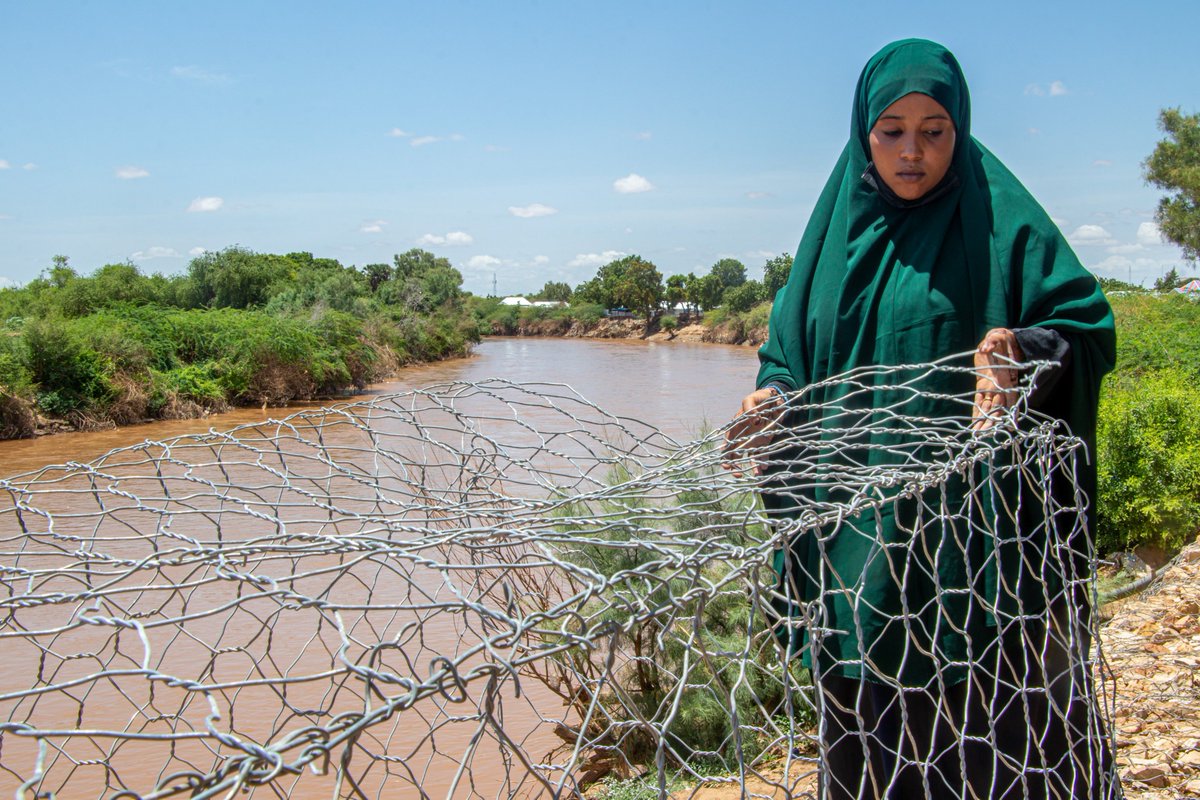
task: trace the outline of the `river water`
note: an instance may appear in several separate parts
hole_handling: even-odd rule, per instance
[[[757,368],[756,350],[746,347],[709,344],[558,338],[491,338],[478,345],[472,357],[406,368],[391,381],[371,387],[371,394],[397,393],[453,381],[474,382],[496,377],[518,382],[563,383],[610,413],[633,417],[651,425],[676,438],[690,439],[707,427],[721,426],[739,410],[741,398],[752,390]],[[67,433],[33,439],[0,442],[0,475],[11,476],[52,464],[89,461],[112,449],[144,441],[226,429],[315,408],[319,403],[278,408],[243,408],[201,419],[158,422],[103,431]]]
[[[484,341],[472,357],[406,369],[391,382],[372,387],[371,395],[385,395],[452,382],[478,383],[494,377],[517,383],[562,383],[611,414],[640,420],[681,441],[696,438],[706,429],[725,423],[738,409],[741,397],[752,388],[757,365],[753,348],[688,343],[502,338]],[[116,448],[233,427],[315,408],[314,404],[280,409],[242,409],[200,420],[160,422],[108,431],[64,434],[26,441],[0,442],[0,474],[13,476],[55,464],[88,462]],[[428,758],[421,749],[420,711],[398,715],[403,724],[389,734],[380,750],[389,755],[408,749],[424,758],[424,770],[387,791],[393,780],[384,779],[376,786],[387,796],[414,797],[413,782],[434,798],[450,793],[454,765]],[[505,717],[505,730],[525,738],[529,752],[545,751],[547,732],[534,733],[547,703],[562,707],[550,693],[525,681],[526,705],[513,707],[514,713]],[[439,574],[419,575],[392,569],[349,591],[363,594],[359,601],[381,603],[381,595],[402,591],[438,594]],[[328,661],[328,641],[295,627],[295,618],[281,616],[269,625],[282,646],[272,646],[271,655],[289,653],[286,642],[301,641],[292,670],[306,660]],[[46,698],[38,712],[44,716],[61,703],[64,728],[88,720],[82,727],[101,727],[115,722],[103,718],[103,688],[94,690],[86,704],[54,695]],[[0,690],[21,691],[32,659],[42,658],[19,639],[10,641],[0,653],[0,670],[9,677],[0,682]],[[244,615],[213,620],[214,634],[221,642],[256,638],[269,618]],[[502,765],[477,759],[472,765],[475,796],[492,796],[506,777]],[[422,631],[422,654],[456,653],[462,628],[439,626],[438,630]],[[70,533],[72,511],[84,520],[95,516],[94,496],[81,492],[78,509],[71,508],[71,492],[65,492],[53,510],[60,522],[57,531]],[[470,727],[446,725],[438,733],[437,752],[462,753],[469,745]],[[163,777],[148,753],[143,764],[125,765],[124,781],[145,788]],[[329,780],[309,777],[288,794],[294,797],[329,797]],[[247,670],[241,662],[221,661],[200,647],[193,655],[216,662],[209,680],[216,680],[218,669]],[[244,730],[252,730],[255,701],[248,691],[240,701]],[[14,768],[30,741],[12,740],[4,753]],[[216,605],[221,599],[195,593],[187,599],[194,604]],[[187,535],[187,517],[179,517],[172,532]],[[181,665],[159,665],[167,674],[187,674]],[[289,702],[304,705],[304,689],[296,687]],[[0,773],[0,789],[11,794],[10,776]],[[104,649],[97,644],[74,645],[79,652]],[[180,657],[193,652],[177,642],[171,644]],[[91,791],[75,793],[68,787],[64,796],[95,796]],[[84,659],[79,676],[91,670],[92,659]],[[210,632],[200,625],[192,631],[202,639]],[[383,641],[391,634],[382,630],[369,632]],[[66,680],[69,661],[55,680]],[[232,486],[237,485],[237,468],[230,470]],[[0,531],[2,538],[13,537],[17,530]],[[76,776],[72,786],[93,782]],[[301,507],[291,512],[301,517],[309,512]],[[67,647],[66,634],[56,646]],[[10,515],[0,525],[10,528]],[[394,629],[405,620],[389,622]]]

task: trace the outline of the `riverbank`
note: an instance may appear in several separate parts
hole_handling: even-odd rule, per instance
[[[656,320],[648,332],[645,320],[605,318],[591,322],[568,318],[547,318],[543,319],[520,319],[511,326],[494,324],[491,334],[499,336],[537,336],[606,339],[627,339],[754,346],[758,347],[766,340],[766,326],[747,328],[735,321],[716,324],[711,326],[700,323],[692,323],[669,329]]]
[[[756,329],[747,333],[731,325],[706,326],[700,323],[687,324],[669,331],[657,327],[647,334],[644,321],[633,319],[602,319],[593,323],[556,320],[525,321],[510,333],[493,332],[493,336],[539,337],[668,342],[759,347],[765,338],[766,328]],[[31,408],[27,430],[32,430],[32,435],[3,437],[8,438],[40,438],[63,433],[115,430],[136,427],[165,420],[201,420],[237,409],[276,409],[301,404],[344,402],[364,393],[361,389],[349,389],[345,391],[315,396],[282,399],[275,402],[215,403],[206,406],[194,403],[174,406],[171,414],[156,417],[128,418],[120,422],[79,415],[63,418],[38,413]],[[396,366],[387,373],[374,377],[371,386],[387,384],[403,376],[408,369],[473,357],[469,349],[439,359]]]

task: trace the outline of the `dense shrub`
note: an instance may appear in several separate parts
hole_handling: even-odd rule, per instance
[[[1098,429],[1097,459],[1099,478],[1097,505],[1098,519],[1098,543],[1101,551],[1130,551],[1145,544],[1171,553],[1195,536],[1200,524],[1200,405],[1195,401],[1194,376],[1176,367],[1110,381],[1102,397]]]
[[[90,412],[103,407],[116,393],[111,381],[112,367],[110,359],[90,346],[84,330],[67,320],[50,318],[27,323],[23,328],[24,348],[24,365],[31,381],[37,388],[38,405],[49,414],[66,417],[74,412]]]
[[[0,437],[31,435],[35,410],[82,425],[134,422],[149,417],[188,416],[233,404],[276,404],[363,388],[400,364],[464,354],[479,337],[478,327],[462,303],[461,276],[446,260],[417,249],[396,257],[394,265],[373,265],[368,274],[307,253],[261,254],[236,247],[194,258],[185,276],[141,275],[132,264],[106,265],[89,277],[80,276],[59,256],[44,275],[22,288],[0,289]]]
[[[1200,303],[1176,293],[1162,295],[1130,294],[1111,298],[1118,334],[1117,375],[1122,376],[1137,376],[1147,372],[1172,367],[1180,368],[1193,373],[1200,372]]]

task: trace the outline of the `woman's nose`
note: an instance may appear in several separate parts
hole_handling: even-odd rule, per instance
[[[921,159],[923,154],[915,138],[904,140],[902,145],[900,154],[903,159],[911,161],[916,161]]]

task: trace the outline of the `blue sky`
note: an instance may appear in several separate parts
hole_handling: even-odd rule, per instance
[[[883,43],[912,35],[936,39],[956,52],[972,88],[973,132],[1025,182],[1096,274],[1150,283],[1172,265],[1188,271],[1177,247],[1160,243],[1151,219],[1160,192],[1143,184],[1140,165],[1160,137],[1156,113],[1166,105],[1200,112],[1200,65],[1195,48],[1200,2],[1051,2],[557,2],[323,3],[175,2],[69,3],[0,1],[5,41],[0,55],[0,285],[21,284],[39,275],[59,253],[85,274],[107,263],[131,261],[144,272],[180,273],[195,253],[236,245],[266,252],[308,251],[361,267],[418,246],[451,259],[475,293],[536,291],[549,279],[577,285],[616,255],[638,253],[667,274],[705,271],[720,257],[738,257],[756,277],[767,257],[794,251],[819,190],[847,137],[852,89],[863,64]]]

